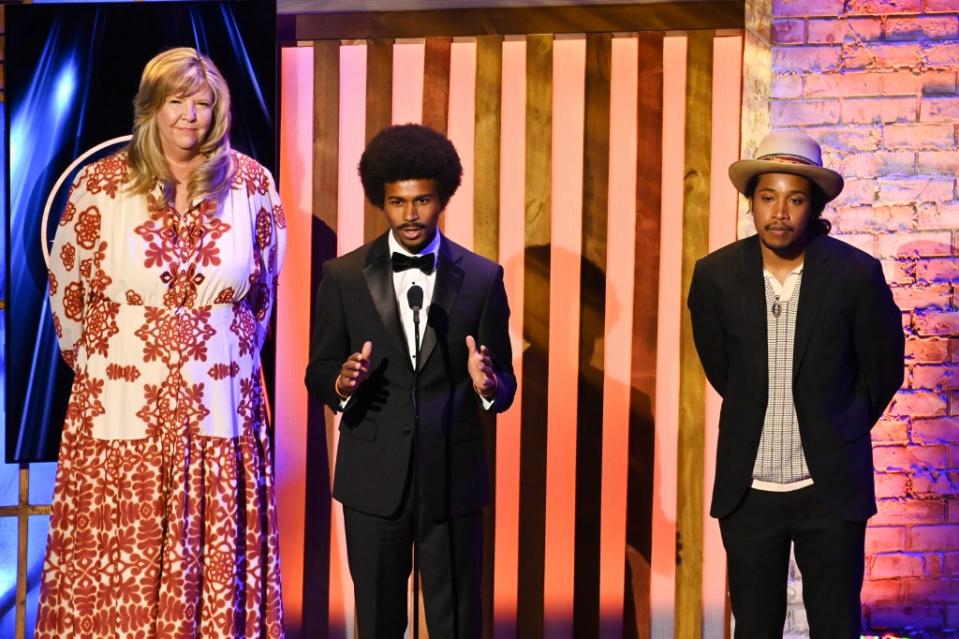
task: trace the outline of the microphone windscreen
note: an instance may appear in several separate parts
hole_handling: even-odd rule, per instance
[[[407,300],[410,308],[416,311],[420,310],[422,308],[424,295],[423,289],[418,285],[414,285],[407,291]]]

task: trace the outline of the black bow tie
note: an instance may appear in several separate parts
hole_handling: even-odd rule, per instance
[[[401,272],[413,268],[421,270],[424,274],[428,274],[432,273],[435,267],[435,257],[433,253],[430,253],[418,256],[407,256],[397,252],[393,252],[391,257],[392,269],[395,272]]]

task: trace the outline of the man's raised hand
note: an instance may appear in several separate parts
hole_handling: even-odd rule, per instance
[[[497,379],[489,352],[485,345],[477,347],[475,339],[469,334],[465,339],[468,352],[467,368],[475,390],[487,400],[495,397],[497,386]]]
[[[344,399],[349,398],[369,375],[370,371],[370,359],[372,352],[372,341],[365,341],[360,352],[355,352],[342,364],[340,372],[335,382],[335,390],[338,396]]]

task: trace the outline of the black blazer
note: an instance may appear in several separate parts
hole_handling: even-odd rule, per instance
[[[413,393],[414,375],[394,293],[387,234],[325,265],[316,301],[315,324],[305,382],[310,393],[337,411],[341,403],[333,387],[343,362],[367,340],[372,341],[371,375],[365,380],[342,414],[332,496],[355,510],[379,516],[392,516],[399,508],[411,469],[414,412]],[[437,518],[452,517],[482,508],[490,499],[489,475],[485,460],[480,402],[467,371],[466,335],[472,335],[491,352],[498,379],[497,396],[491,410],[501,412],[510,406],[516,387],[508,329],[509,310],[503,282],[502,267],[442,237],[432,299],[425,325],[418,367],[421,454],[420,489],[424,505]]]
[[[903,381],[904,340],[900,314],[884,278],[879,262],[864,252],[826,235],[815,236],[806,247],[794,346],[793,392],[804,454],[815,485],[834,512],[850,521],[863,521],[876,512],[870,431]],[[768,387],[767,324],[762,261],[758,236],[752,236],[713,252],[696,263],[688,298],[695,343],[707,378],[723,399],[720,417],[715,484],[710,515],[721,518],[733,511],[749,488],[766,410]]]

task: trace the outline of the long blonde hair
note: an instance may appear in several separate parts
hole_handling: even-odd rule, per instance
[[[130,192],[145,194],[153,190],[158,179],[163,185],[165,197],[171,202],[173,198],[174,181],[161,148],[156,116],[168,97],[190,95],[208,86],[213,95],[213,117],[211,127],[197,151],[206,158],[191,176],[188,185],[188,197],[210,197],[219,200],[229,191],[236,170],[231,159],[229,136],[231,121],[229,89],[219,70],[209,58],[187,46],[163,51],[148,62],[142,74],[139,89],[134,99],[134,122],[131,141],[127,150],[131,181]]]

